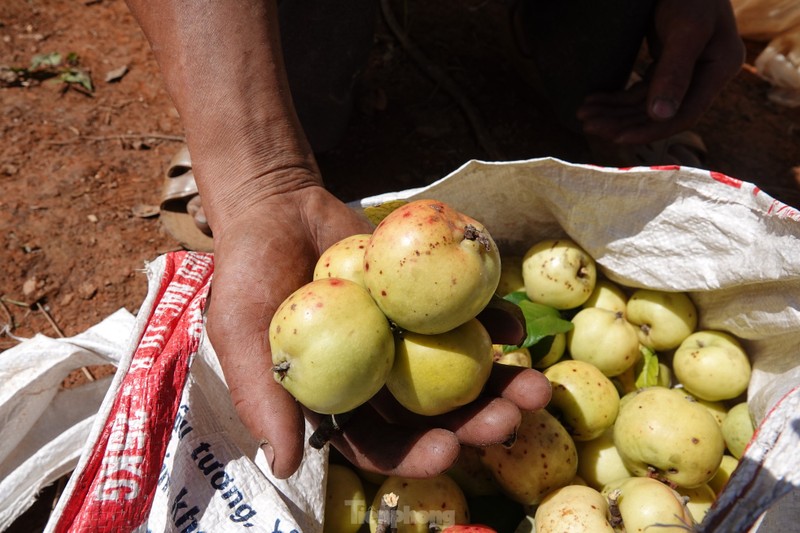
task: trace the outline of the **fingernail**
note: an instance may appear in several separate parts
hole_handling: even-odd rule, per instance
[[[275,470],[274,469],[274,451],[272,447],[268,442],[263,442],[260,447],[266,458],[271,471]]]
[[[654,101],[652,105],[652,113],[656,118],[663,119],[670,119],[677,113],[678,104],[675,100],[660,98]]]

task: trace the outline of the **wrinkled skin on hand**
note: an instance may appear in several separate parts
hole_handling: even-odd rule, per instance
[[[346,235],[371,231],[369,224],[319,186],[310,185],[301,189],[268,197],[215,230],[215,271],[207,314],[207,333],[218,355],[238,413],[254,437],[269,444],[263,447],[275,476],[288,477],[299,467],[305,438],[302,408],[272,377],[267,331],[272,314],[291,292],[311,279],[314,264],[323,250]],[[506,441],[512,437],[521,419],[520,409],[541,409],[551,397],[549,384],[538,371],[496,365],[484,396],[458,411],[435,417],[423,417],[404,411],[384,388],[368,405],[361,407],[339,435],[334,436],[332,443],[356,466],[383,473],[412,476],[435,475],[445,470],[456,460],[460,444],[486,444]],[[320,416],[307,410],[305,414],[315,425],[321,421]]]
[[[664,138],[692,127],[709,107],[718,93],[739,71],[744,59],[745,47],[738,33],[732,8],[729,0],[712,0],[700,2],[693,0],[660,0],[657,5],[648,43],[653,62],[644,79],[626,90],[589,96],[577,113],[585,133],[619,143],[645,143]]]

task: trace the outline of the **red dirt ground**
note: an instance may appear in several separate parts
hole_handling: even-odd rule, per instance
[[[76,335],[123,306],[135,314],[147,291],[142,264],[180,246],[161,229],[158,217],[140,214],[158,205],[161,178],[182,134],[180,121],[165,92],[152,53],[122,0],[11,0],[0,3],[0,67],[28,68],[37,53],[76,54],[75,68],[90,74],[95,90],[89,94],[57,80],[30,80],[22,86],[0,82],[0,246],[3,272],[0,287],[0,352],[17,344],[16,337]],[[345,175],[353,185],[330,188],[344,200],[427,184],[474,158],[487,159],[459,106],[443,89],[425,77],[383,25],[379,28],[371,61],[362,84],[358,108],[344,143],[319,161],[329,183],[341,183]],[[395,3],[408,9],[403,18],[411,38],[468,96],[484,120],[485,130],[508,160],[552,156],[575,162],[592,162],[581,140],[559,129],[531,86],[531,73],[512,56],[503,0]],[[771,103],[766,96],[769,86],[749,68],[743,69],[696,128],[709,148],[707,167],[756,184],[769,193],[791,205],[800,206],[800,108],[790,109]],[[53,496],[50,490],[16,530],[36,531],[46,516]],[[764,44],[748,42],[749,66]],[[123,66],[128,70],[121,79],[107,81],[107,76]],[[79,383],[83,374],[75,374],[70,381]],[[94,368],[97,375],[114,369]]]

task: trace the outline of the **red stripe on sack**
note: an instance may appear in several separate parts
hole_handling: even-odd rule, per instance
[[[717,181],[730,186],[734,187],[738,189],[742,187],[743,182],[740,180],[715,171],[710,171],[710,176]]]
[[[144,523],[152,504],[160,470],[189,370],[190,358],[198,350],[202,329],[202,309],[205,303],[213,267],[213,255],[188,252],[176,252],[167,255],[155,305],[118,392],[103,429],[55,527],[56,532],[104,532],[125,533]]]

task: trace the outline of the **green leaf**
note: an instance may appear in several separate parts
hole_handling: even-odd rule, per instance
[[[60,78],[64,83],[80,85],[89,92],[93,92],[93,85],[91,79],[87,73],[83,71],[75,69],[70,69],[61,74]]]
[[[548,306],[528,301],[522,301],[518,303],[526,320],[527,336],[521,347],[529,347],[537,343],[546,337],[561,333],[565,333],[571,330],[573,326],[572,322],[563,319],[558,310]]]
[[[30,70],[32,70],[41,67],[56,67],[60,65],[62,61],[61,53],[56,52],[52,52],[50,53],[37,54],[32,57]]]
[[[640,344],[640,351],[643,357],[638,364],[640,367],[635,382],[636,388],[643,388],[658,385],[659,363],[657,354],[652,350]]]
[[[503,298],[519,306],[520,302],[526,301],[530,302],[525,291],[517,291],[508,294]]]

